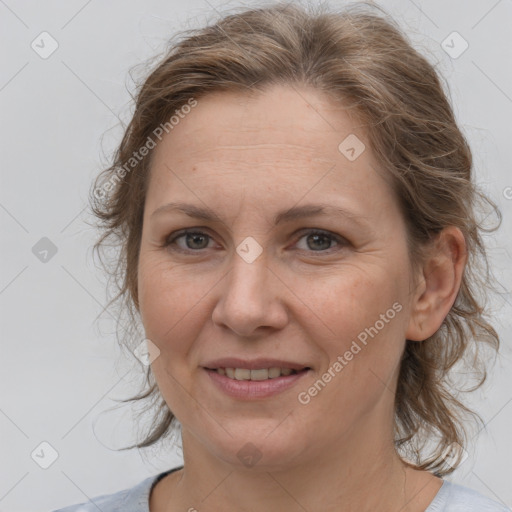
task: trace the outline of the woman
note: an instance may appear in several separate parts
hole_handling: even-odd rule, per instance
[[[446,381],[450,367],[478,344],[498,348],[498,335],[485,318],[474,291],[479,276],[476,255],[486,257],[474,211],[479,194],[472,181],[472,157],[433,67],[413,49],[392,21],[361,8],[309,12],[297,6],[285,5],[242,12],[187,36],[176,44],[146,80],[138,94],[135,111],[112,166],[97,179],[91,200],[105,231],[96,248],[112,236],[120,236],[123,279],[119,297],[126,297],[144,326],[149,390],[135,398],[158,397],[161,402],[152,432],[136,447],[150,446],[181,425],[184,465],[145,480],[135,487],[60,511],[117,510],[137,512],[212,511],[505,511],[506,507],[476,492],[442,479],[460,463],[466,442],[464,413],[468,413]],[[131,347],[140,353],[139,340]]]

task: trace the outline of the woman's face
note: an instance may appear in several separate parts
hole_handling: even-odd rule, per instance
[[[140,310],[147,337],[161,352],[151,365],[163,398],[182,424],[185,444],[229,464],[277,468],[347,451],[358,436],[367,446],[392,439],[394,393],[400,359],[407,336],[412,289],[405,226],[394,195],[380,174],[364,133],[342,108],[313,89],[273,86],[258,96],[220,92],[202,98],[156,146],[145,206],[138,275]],[[236,371],[234,380],[206,368],[249,367],[256,369],[292,366],[309,369],[295,375],[275,377],[277,370],[253,372],[251,382],[247,370]],[[189,214],[166,206],[171,202],[187,206]],[[193,210],[208,210],[213,216],[193,216]],[[200,234],[182,236],[185,228]],[[238,362],[218,361],[225,358],[238,358]]]

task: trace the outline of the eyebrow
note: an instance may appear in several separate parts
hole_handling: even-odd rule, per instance
[[[299,219],[320,215],[326,215],[333,214],[346,217],[361,225],[368,225],[369,221],[369,217],[361,215],[341,207],[333,205],[319,203],[321,204],[310,204],[292,207],[286,210],[283,210],[275,215],[273,219],[274,226],[282,222],[288,222]],[[212,221],[223,222],[221,218],[208,207],[200,207],[190,204],[179,202],[171,202],[159,207],[151,214],[151,218],[158,214],[175,211],[183,213],[190,217],[208,221]]]

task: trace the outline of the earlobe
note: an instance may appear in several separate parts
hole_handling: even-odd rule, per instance
[[[423,267],[419,285],[416,292],[412,298],[409,323],[405,336],[407,340],[422,341],[430,337],[439,329],[454,303],[459,290],[467,258],[465,238],[460,229],[454,226],[449,226],[441,231],[431,246],[430,254]]]

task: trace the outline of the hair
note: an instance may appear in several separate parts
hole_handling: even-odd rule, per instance
[[[449,371],[463,361],[478,378],[474,390],[482,385],[488,373],[480,348],[489,348],[495,355],[500,347],[498,334],[486,318],[487,296],[493,282],[481,233],[495,231],[501,223],[501,214],[496,205],[473,183],[471,150],[457,123],[438,74],[433,65],[413,47],[394,20],[380,7],[378,14],[370,11],[377,6],[361,2],[335,10],[323,4],[306,8],[298,5],[278,4],[234,12],[203,28],[181,31],[134,94],[135,109],[110,165],[97,176],[90,193],[90,202],[101,233],[93,248],[100,253],[112,240],[118,252],[106,268],[117,294],[106,307],[116,302],[129,316],[129,325],[123,345],[131,350],[144,338],[131,335],[139,319],[137,276],[145,198],[151,167],[151,151],[143,158],[134,158],[148,142],[174,126],[168,120],[192,101],[214,92],[261,92],[273,84],[311,87],[354,111],[364,125],[372,151],[389,179],[406,223],[408,249],[412,269],[420,268],[426,257],[425,247],[447,226],[457,226],[464,235],[468,257],[456,299],[438,331],[422,342],[407,340],[400,365],[395,402],[395,447],[404,460],[440,476],[453,472],[457,464],[446,462],[446,450],[467,444],[466,415],[482,420],[460,401]],[[181,426],[161,396],[149,365],[146,370],[145,389],[127,401],[149,400],[147,410],[156,408],[148,434],[141,442],[122,449],[149,447]],[[498,216],[498,225],[487,228],[477,217],[478,206],[489,205]]]

